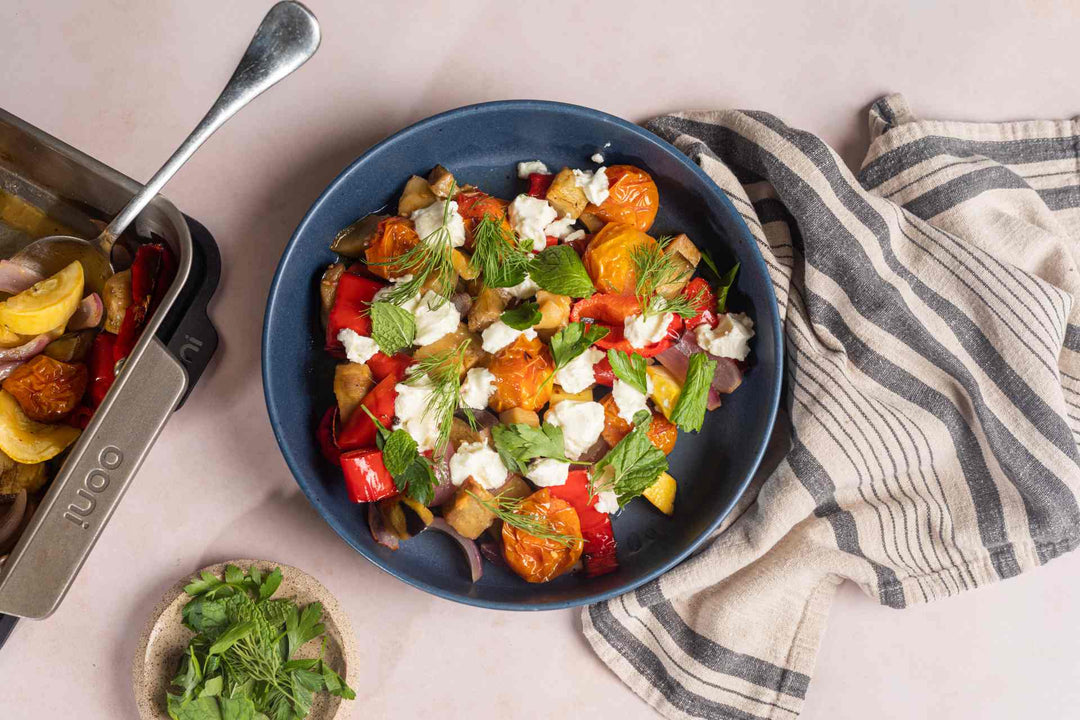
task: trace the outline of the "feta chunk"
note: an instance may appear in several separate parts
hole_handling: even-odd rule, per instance
[[[344,328],[338,332],[337,338],[344,346],[348,361],[356,363],[365,363],[379,350],[378,346],[372,338],[361,335],[349,328]]]
[[[478,409],[486,408],[489,400],[495,389],[495,375],[486,368],[472,368],[466,374],[460,390],[460,402],[463,407]]]
[[[523,281],[516,285],[506,288],[505,291],[517,299],[522,299],[534,296],[540,288],[538,284],[533,281],[527,272]]]
[[[586,233],[585,230],[579,229],[575,230],[561,239],[565,243],[570,243],[585,237]]]
[[[459,213],[457,201],[437,201],[426,207],[415,211],[410,216],[414,224],[415,231],[421,240],[430,242],[440,240],[440,235],[435,234],[443,225],[445,216],[447,221],[446,226],[452,247],[461,247],[465,242],[465,230],[463,218]]]
[[[535,173],[542,174],[549,174],[549,170],[545,164],[538,160],[531,160],[529,161],[522,161],[517,163],[517,174],[520,179],[528,179],[530,175]]]
[[[572,216],[566,216],[549,224],[544,230],[545,235],[563,239],[572,232],[572,227],[576,221]]]
[[[618,410],[618,415],[628,423],[633,424],[634,415],[641,410],[648,410],[647,399],[647,394],[643,394],[628,383],[616,378],[613,384],[612,395]],[[647,389],[651,393],[653,387],[652,378],[647,375]]]
[[[632,347],[643,348],[663,340],[674,317],[674,313],[664,313],[646,317],[642,315],[633,315],[624,319],[624,336],[630,343]]]
[[[616,493],[610,490],[597,493],[597,499],[593,507],[599,512],[606,513],[614,513],[620,510]]]
[[[572,460],[576,460],[596,443],[604,427],[604,408],[599,402],[587,401],[563,400],[549,409],[545,415],[544,422],[563,429],[565,455]]]
[[[495,353],[508,346],[523,335],[530,340],[537,337],[537,333],[532,327],[523,331],[517,330],[507,325],[502,320],[498,320],[483,331],[482,336],[482,349],[489,353]]]
[[[744,313],[734,314],[726,313],[721,315],[719,323],[714,329],[707,324],[699,325],[695,330],[696,341],[702,348],[711,354],[720,357],[730,358],[741,361],[746,359],[750,351],[748,342],[755,334],[753,327],[753,321]]]
[[[602,165],[605,161],[604,155],[599,152],[592,154],[591,159],[594,163]]]
[[[594,365],[605,357],[605,352],[590,347],[583,353],[572,360],[557,372],[555,377],[556,381],[564,391],[574,394],[583,391],[595,383],[594,370]]]
[[[570,464],[555,459],[545,458],[532,462],[527,468],[525,475],[536,487],[547,487],[564,485],[567,481]]]
[[[609,183],[605,167],[601,167],[594,172],[577,170],[573,170],[576,186],[581,188],[588,201],[596,206],[601,204],[609,197]]]
[[[462,443],[451,457],[449,462],[451,481],[456,486],[460,486],[470,477],[486,490],[495,490],[505,483],[508,473],[497,452],[487,446],[485,441]]]
[[[557,219],[557,212],[543,199],[535,198],[525,194],[519,194],[509,206],[508,214],[513,230],[521,237],[532,241],[534,251],[538,252],[546,248],[546,237],[544,229]]]
[[[402,304],[401,307],[414,315],[416,326],[416,334],[414,340],[414,344],[420,347],[432,344],[446,335],[456,331],[461,321],[461,316],[452,302],[432,291],[428,290],[422,297],[418,295],[414,298]]]
[[[396,396],[394,403],[394,411],[396,418],[394,429],[405,429],[416,442],[421,452],[434,449],[439,437],[439,425],[434,413],[428,412],[428,408],[433,404],[434,399],[430,380],[426,376],[413,382],[402,382],[395,385]]]

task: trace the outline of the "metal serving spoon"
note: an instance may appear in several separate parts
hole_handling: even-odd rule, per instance
[[[90,241],[71,236],[50,236],[34,241],[12,257],[12,261],[46,276],[52,275],[77,259],[84,267],[86,288],[100,293],[106,281],[114,271],[124,269],[131,260],[112,256],[116,240],[180,168],[211,135],[232,116],[256,97],[298,68],[314,54],[320,43],[320,30],[316,17],[299,2],[283,1],[273,6],[264,18],[230,80],[206,115],[171,157],[95,239]]]

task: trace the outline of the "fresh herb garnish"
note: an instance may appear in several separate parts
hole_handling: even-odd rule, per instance
[[[741,264],[737,262],[731,269],[720,278],[716,291],[717,305],[717,312],[721,314],[726,312],[727,298]]]
[[[610,490],[615,491],[620,507],[641,494],[656,481],[660,475],[668,470],[668,460],[664,453],[653,445],[648,436],[648,430],[653,419],[648,410],[641,410],[634,415],[634,428],[609,451],[605,457],[596,463],[590,476],[588,490],[590,496],[595,496],[602,492]]]
[[[537,538],[552,541],[568,548],[581,542],[581,538],[557,532],[547,519],[531,513],[524,512],[522,508],[523,499],[503,496],[495,496],[490,500],[478,496],[470,491],[465,491],[490,512],[505,523]]]
[[[642,315],[646,317],[669,313],[673,313],[685,318],[695,317],[704,295],[704,288],[700,288],[693,296],[688,297],[680,292],[671,297],[666,297],[659,292],[671,284],[687,281],[693,273],[692,269],[682,267],[665,249],[672,239],[669,235],[657,239],[656,243],[639,243],[631,249],[631,260],[635,269],[635,294],[642,308]]]
[[[440,456],[449,440],[454,414],[459,408],[460,401],[461,377],[464,373],[464,360],[471,341],[467,339],[455,347],[422,359],[410,368],[410,372],[404,381],[406,384],[415,386],[425,382],[430,384],[430,400],[425,412],[425,417],[432,416],[438,424],[438,438],[434,449],[436,456]],[[475,424],[475,419],[470,408],[461,408],[470,424]]]
[[[452,214],[450,205],[456,192],[456,184],[452,183],[447,197],[444,202],[442,224],[414,246],[399,256],[386,261],[367,263],[371,265],[406,268],[411,277],[403,281],[395,282],[392,288],[381,297],[383,301],[400,306],[419,295],[425,286],[430,287],[438,297],[436,308],[448,301],[454,287],[453,279],[454,273],[452,254],[453,247],[449,227]]]
[[[539,458],[547,458],[567,462],[571,462],[565,455],[564,439],[562,428],[545,423],[537,428],[524,424],[496,425],[491,428],[493,441],[502,461],[510,471],[525,475],[527,462]]]
[[[366,406],[360,405],[376,425],[376,444],[383,454],[383,464],[391,476],[398,490],[419,503],[426,505],[434,498],[434,490],[438,483],[433,467],[429,459],[419,453],[417,443],[405,429],[389,431]]]
[[[258,717],[279,720],[301,720],[310,714],[315,694],[323,691],[347,699],[355,699],[355,693],[321,657],[312,659],[291,659],[303,645],[324,635],[321,603],[313,603],[301,608],[291,600],[273,598],[284,577],[278,568],[266,575],[253,566],[246,573],[232,564],[226,568],[224,581],[206,571],[184,588],[192,598],[181,611],[184,625],[195,632],[166,698],[168,714],[175,720],[253,720]]]
[[[369,311],[372,324],[371,337],[377,344],[382,352],[388,355],[392,355],[410,346],[414,342],[416,331],[416,324],[414,316],[402,308],[389,302],[378,301],[370,304]]]
[[[717,366],[717,361],[712,359],[704,351],[690,355],[686,378],[675,406],[669,419],[683,430],[697,432],[702,427],[706,411],[708,395]]]
[[[699,251],[702,257],[702,260],[711,271],[718,280],[721,276],[721,275],[715,262],[711,255],[710,251],[706,248],[699,248]]]
[[[527,330],[541,321],[543,316],[537,302],[525,302],[512,309],[504,311],[499,318],[503,323],[516,330],[521,331]]]
[[[635,353],[629,354],[623,351],[615,349],[608,349],[607,356],[613,371],[618,378],[627,383],[644,395],[648,395],[646,365],[644,357]]]
[[[565,295],[575,298],[587,297],[597,292],[578,254],[570,245],[561,244],[547,248],[535,256],[529,265],[528,272],[533,281],[543,289],[554,294]]]
[[[524,281],[526,270],[531,256],[529,252],[520,247],[512,231],[500,220],[486,213],[473,230],[474,245],[469,267],[479,272],[485,285],[493,288],[512,287]]]
[[[582,354],[596,342],[604,337],[610,332],[609,328],[597,324],[578,322],[571,322],[554,334],[550,342],[556,372]]]

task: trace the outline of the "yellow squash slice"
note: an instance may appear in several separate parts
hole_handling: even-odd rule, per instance
[[[28,289],[13,296],[0,304],[0,324],[12,332],[24,335],[36,335],[63,327],[75,312],[83,296],[84,276],[82,265],[76,260],[56,274],[37,283]]]
[[[659,365],[652,365],[645,368],[652,382],[652,389],[650,397],[666,418],[670,419],[673,410],[681,393],[682,385],[676,377],[664,367]]]
[[[674,510],[674,504],[677,486],[675,478],[666,472],[663,472],[653,484],[643,492],[644,497],[650,501],[653,505],[666,515],[671,516]]]
[[[14,397],[10,393],[0,390],[0,449],[8,456],[19,463],[32,464],[41,463],[54,457],[74,442],[81,435],[81,430],[64,424],[47,424],[34,421],[25,414]]]

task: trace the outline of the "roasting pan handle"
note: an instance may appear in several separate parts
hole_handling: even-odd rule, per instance
[[[0,613],[38,619],[46,617],[56,610],[114,511],[148,451],[184,393],[188,378],[183,366],[156,337],[150,339],[140,357],[122,372],[90,426],[67,460],[62,485],[49,492],[0,574]],[[138,402],[123,402],[127,413],[106,412],[109,406],[119,403],[121,396],[138,397]]]

